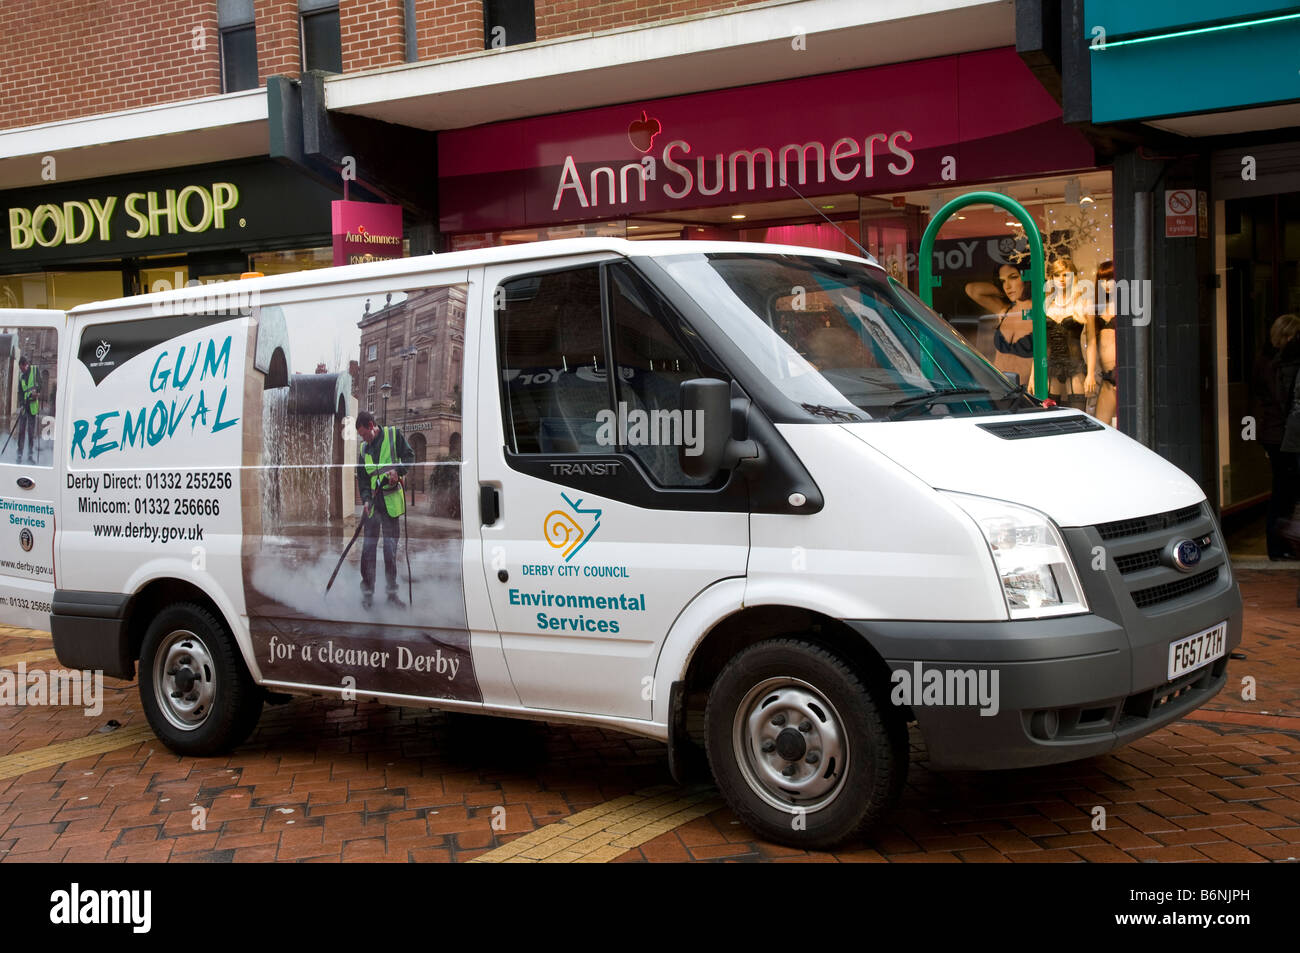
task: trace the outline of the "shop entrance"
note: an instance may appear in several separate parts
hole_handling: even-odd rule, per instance
[[[1283,314],[1300,315],[1300,192],[1231,199],[1219,203],[1223,238],[1221,268],[1220,327],[1221,343],[1219,437],[1220,487],[1224,527],[1234,557],[1268,557],[1265,523],[1269,501],[1276,493],[1281,503],[1297,489],[1274,486],[1266,445],[1277,438],[1269,425],[1270,411],[1270,360],[1276,353],[1275,337],[1286,334],[1287,322],[1277,322]],[[1262,432],[1247,430],[1249,417]]]

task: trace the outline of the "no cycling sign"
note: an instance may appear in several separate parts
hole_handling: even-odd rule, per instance
[[[1196,190],[1182,189],[1165,191],[1165,237],[1197,237],[1197,199]]]

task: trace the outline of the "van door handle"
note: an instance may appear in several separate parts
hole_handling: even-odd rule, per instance
[[[501,511],[499,490],[495,487],[487,484],[480,484],[480,517],[482,525],[493,525],[499,520]]]
[[[21,477],[17,479],[17,486],[25,490],[29,490],[35,487],[34,481],[27,477]]]

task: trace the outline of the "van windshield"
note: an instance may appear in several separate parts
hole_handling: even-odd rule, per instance
[[[813,419],[836,422],[1000,413],[1039,406],[968,344],[963,336],[909,291],[881,271],[859,263],[810,255],[716,253],[667,256],[657,260],[741,349],[760,374]]]

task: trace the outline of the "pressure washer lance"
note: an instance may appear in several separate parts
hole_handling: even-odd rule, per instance
[[[0,457],[2,457],[8,446],[18,425],[21,415],[21,411],[15,415],[14,422],[10,429],[8,437],[4,445],[0,450]],[[20,458],[18,462],[22,462]]]
[[[364,516],[358,523],[357,528],[341,555],[327,583],[325,593],[328,594],[338,574],[340,569],[350,550],[365,527],[368,518]]]
[[[22,393],[20,387],[20,401],[13,425],[12,425],[3,448],[0,448],[0,459],[2,457],[12,439],[14,433],[22,417],[23,412],[22,407],[27,402]],[[39,368],[37,368],[38,384],[39,389]],[[21,457],[17,462],[21,463]],[[39,446],[36,452],[39,453]]]
[[[328,594],[348,553],[365,527],[369,517],[364,516],[359,522],[356,530],[341,555],[327,583],[325,592]],[[408,574],[408,605],[411,604],[413,590],[409,554],[409,522],[407,518],[407,509],[403,511],[403,546]],[[379,473],[395,476],[404,494],[404,481],[401,476],[397,476],[391,472],[404,464],[394,464],[380,469]],[[372,516],[376,514],[372,499]]]

